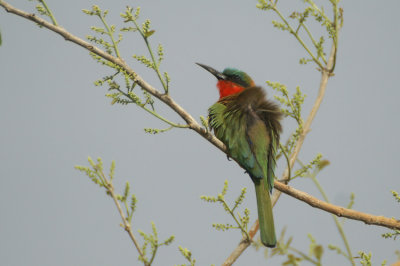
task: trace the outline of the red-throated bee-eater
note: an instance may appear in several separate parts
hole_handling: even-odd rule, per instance
[[[266,95],[262,88],[255,85],[254,81],[244,72],[234,68],[227,68],[220,72],[208,66],[196,63],[215,76],[218,80],[217,85],[220,96],[219,100],[209,108],[209,126],[214,132],[215,136],[225,144],[228,152],[228,156],[234,159],[245,169],[250,176],[255,186],[261,240],[264,245],[268,247],[275,247],[276,243],[276,239],[270,193],[272,190],[274,182],[274,172],[276,165],[276,156],[279,143],[280,134],[282,130],[280,122],[282,114],[278,105],[271,101],[266,99]]]

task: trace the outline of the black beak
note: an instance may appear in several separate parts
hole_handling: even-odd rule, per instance
[[[224,74],[218,71],[213,68],[203,64],[197,63],[196,64],[200,66],[212,74],[219,80],[226,80],[227,78]]]

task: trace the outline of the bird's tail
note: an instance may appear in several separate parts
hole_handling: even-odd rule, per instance
[[[258,214],[259,221],[260,233],[261,242],[266,246],[271,248],[276,246],[276,239],[273,216],[271,200],[269,191],[265,188],[264,184],[264,179],[253,179],[255,185],[255,189],[256,193]]]

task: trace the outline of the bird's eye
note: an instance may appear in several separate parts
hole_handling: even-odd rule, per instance
[[[247,85],[244,81],[240,76],[236,74],[233,74],[229,76],[229,79],[233,82],[239,85],[243,86],[247,86]]]

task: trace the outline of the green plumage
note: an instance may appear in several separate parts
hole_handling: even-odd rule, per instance
[[[261,240],[263,244],[269,247],[275,247],[276,241],[270,194],[273,188],[274,178],[274,171],[276,164],[275,158],[281,130],[280,120],[282,116],[278,106],[274,103],[265,99],[265,94],[260,87],[249,87],[238,93],[222,98],[216,103],[209,108],[209,123],[217,138],[221,140],[226,146],[230,157],[236,160],[249,174],[255,185],[257,201]],[[223,73],[227,75],[226,70]]]

